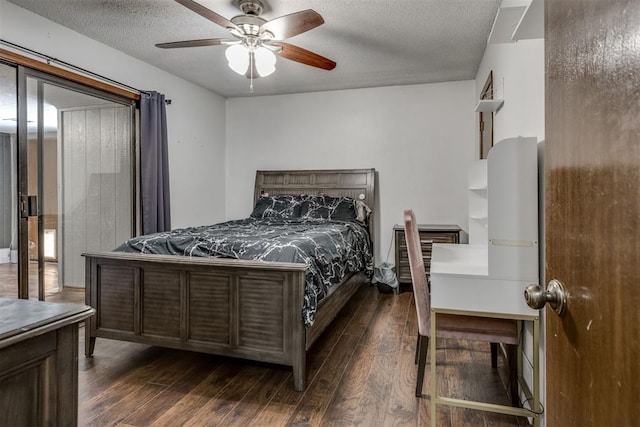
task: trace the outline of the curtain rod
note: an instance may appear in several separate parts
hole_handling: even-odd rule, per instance
[[[150,96],[150,92],[141,90],[131,86],[122,83],[86,69],[69,63],[39,52],[16,44],[0,38],[0,43],[23,51],[42,58],[46,60],[49,65],[52,62],[62,65],[66,67],[97,78],[115,85],[125,88],[142,95],[143,94]],[[165,99],[165,104],[170,104],[172,103],[171,99]]]

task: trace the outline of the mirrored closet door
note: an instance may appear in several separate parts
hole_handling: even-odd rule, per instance
[[[0,258],[0,296],[44,299],[66,287],[84,287],[84,260],[81,255],[86,251],[108,251],[133,234],[134,214],[134,105],[129,101],[29,69],[1,64],[3,109],[11,103],[14,112],[2,111],[1,122],[14,125],[0,128],[2,147],[0,158],[3,167],[0,188],[2,203],[0,222],[0,255],[9,252],[9,258]],[[3,83],[11,81],[14,77],[14,90]],[[9,160],[3,160],[5,151]],[[4,115],[12,120],[3,120]]]

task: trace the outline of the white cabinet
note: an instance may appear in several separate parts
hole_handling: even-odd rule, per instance
[[[514,138],[499,142],[490,151],[488,157],[488,239],[489,246],[488,257],[490,277],[505,279],[520,279],[538,283],[538,187],[537,142],[536,138]]]

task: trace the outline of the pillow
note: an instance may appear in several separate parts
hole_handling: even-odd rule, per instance
[[[347,197],[313,196],[307,196],[303,202],[300,211],[300,217],[305,218],[329,219],[338,220],[356,220],[357,216],[354,199]]]
[[[361,223],[365,225],[369,225],[369,218],[372,211],[371,210],[366,203],[360,200],[355,201],[356,219]]]
[[[275,196],[260,196],[250,216],[253,218],[264,218],[285,219],[298,218],[300,215],[300,211],[302,200],[299,196],[287,195],[279,195]]]

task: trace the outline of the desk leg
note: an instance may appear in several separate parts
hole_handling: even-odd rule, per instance
[[[540,330],[539,317],[536,317],[533,321],[533,389],[534,387],[533,396],[533,410],[538,413],[541,412],[540,401],[540,360],[539,362],[540,354]],[[541,415],[533,416],[534,427],[539,427],[540,423]]]
[[[436,343],[437,339],[436,330],[436,313],[432,308],[430,322],[431,320],[430,349],[429,348],[430,356],[430,390],[431,424],[432,427],[437,427],[436,401],[438,396],[437,389],[436,360],[436,351],[437,347]]]
[[[430,364],[430,407],[431,427],[437,427],[437,404],[518,416],[533,418],[533,427],[540,427],[541,422],[540,385],[540,332],[539,317],[525,319],[533,321],[533,391],[530,390],[526,382],[522,382],[524,392],[530,403],[530,409],[518,408],[512,406],[492,404],[484,402],[465,400],[438,396],[436,352],[437,345],[436,322],[437,315],[436,310],[431,309],[431,327],[429,352],[431,357]],[[445,313],[461,314],[460,310],[446,310]],[[519,376],[521,376],[522,363],[518,354]],[[524,316],[516,316],[522,320]]]

